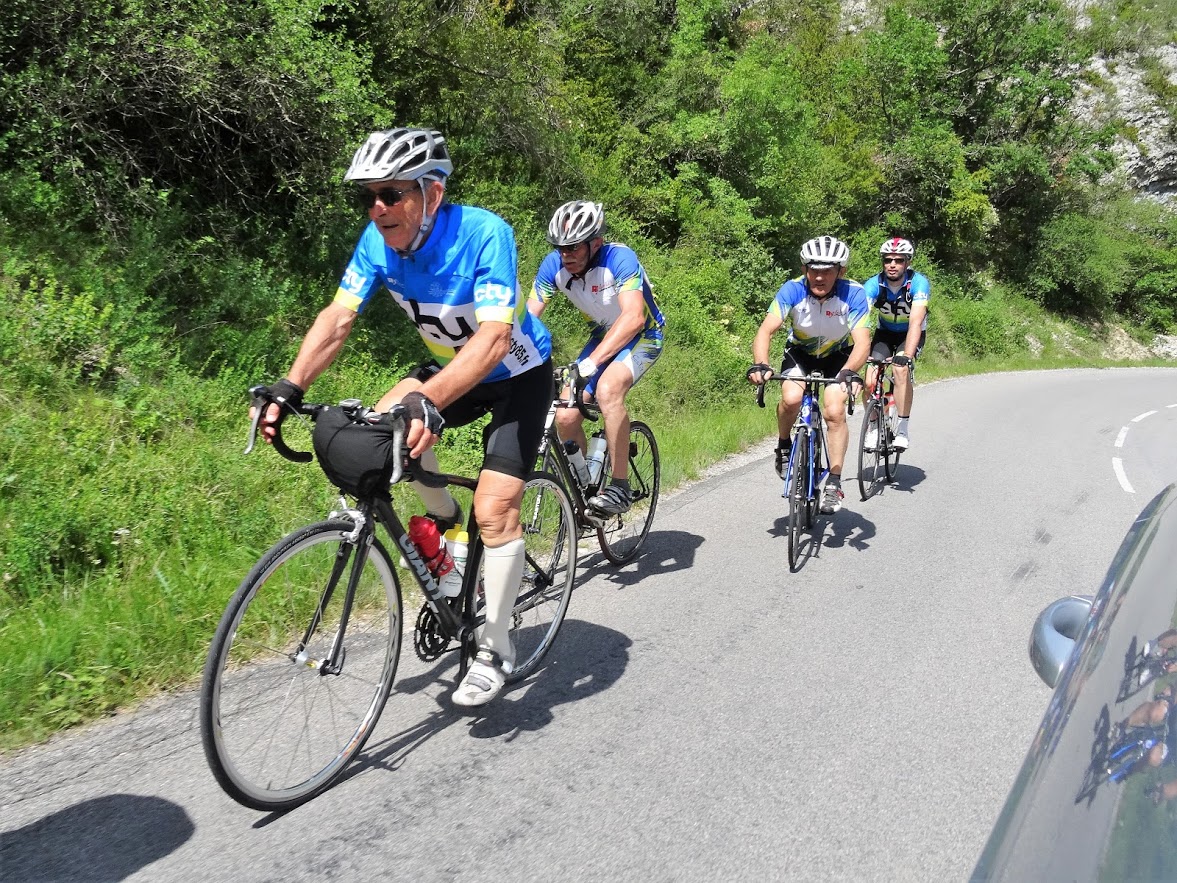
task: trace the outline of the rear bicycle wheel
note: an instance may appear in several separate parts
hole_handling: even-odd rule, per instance
[[[879,402],[872,398],[867,404],[860,432],[860,439],[858,465],[858,478],[862,500],[866,501],[875,493],[880,477],[883,460],[881,448],[884,443],[887,430],[880,421],[881,409]],[[873,451],[866,451],[866,437],[873,423],[877,433]]]
[[[204,752],[215,778],[228,795],[244,805],[261,810],[285,810],[298,806],[329,787],[368,740],[386,703],[396,671],[403,628],[400,590],[391,560],[379,541],[361,550],[349,538],[355,528],[351,521],[335,520],[310,525],[283,538],[262,556],[230,600],[214,636],[202,678],[200,721]],[[332,668],[326,664],[339,628],[349,577],[358,579],[341,652]]]
[[[801,535],[807,516],[807,483],[809,471],[808,433],[803,429],[799,429],[794,436],[786,486],[789,502],[788,554],[790,569],[795,571],[799,560]]]
[[[628,454],[629,478],[632,495],[631,507],[624,513],[606,516],[598,527],[598,537],[603,553],[612,564],[619,565],[629,562],[636,556],[650,529],[657,505],[660,488],[660,458],[653,431],[641,421],[631,421]],[[601,487],[607,486],[607,480],[602,480]]]
[[[514,662],[506,683],[514,683],[524,679],[535,671],[554,642],[566,615],[575,579],[578,533],[572,504],[567,492],[556,476],[549,473],[533,473],[525,484],[520,513],[525,551],[525,563],[519,590],[512,610],[509,631],[514,653]],[[471,566],[482,568],[485,547],[480,540],[471,553]],[[485,608],[479,602],[479,613]]]

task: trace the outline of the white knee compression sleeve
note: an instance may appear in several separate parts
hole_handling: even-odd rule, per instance
[[[486,621],[478,640],[479,647],[495,651],[507,664],[514,664],[514,650],[509,637],[509,626],[511,613],[517,597],[525,564],[525,553],[524,540],[520,537],[500,547],[485,547],[483,572],[486,612]]]

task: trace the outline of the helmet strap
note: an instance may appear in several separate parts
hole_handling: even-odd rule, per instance
[[[436,220],[436,212],[432,215],[428,214],[428,196],[425,188],[428,181],[437,180],[428,176],[423,176],[416,180],[422,194],[422,205],[421,220],[418,232],[414,239],[406,250],[396,250],[401,257],[406,257],[416,252],[424,243],[431,232]]]

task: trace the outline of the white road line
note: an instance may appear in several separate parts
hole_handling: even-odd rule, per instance
[[[1166,407],[1170,409],[1175,408],[1177,408],[1177,404],[1171,404],[1167,406]]]
[[[1126,438],[1129,428],[1128,426],[1123,426],[1119,432],[1114,444],[1115,448],[1121,448]]]
[[[1156,413],[1156,410],[1151,410],[1141,414],[1136,417],[1132,418],[1131,422],[1135,423],[1139,422]]]
[[[1123,468],[1123,464],[1120,458],[1112,458],[1112,464],[1118,480],[1124,491],[1128,493],[1135,493],[1135,492],[1128,480]]]

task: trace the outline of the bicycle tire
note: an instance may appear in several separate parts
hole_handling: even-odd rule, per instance
[[[578,532],[571,499],[557,476],[550,473],[531,473],[525,484],[520,513],[526,559],[519,591],[512,611],[509,632],[515,656],[512,670],[505,679],[508,684],[523,680],[536,670],[554,643],[566,615],[576,575]],[[470,566],[482,568],[485,548],[480,539],[471,550]]]
[[[875,493],[880,473],[880,467],[884,462],[880,448],[884,445],[886,431],[881,422],[876,423],[876,443],[873,451],[866,451],[866,439],[872,420],[877,421],[881,413],[880,402],[872,398],[867,404],[860,432],[858,478],[862,500],[866,501]]]
[[[233,594],[216,629],[202,677],[200,720],[203,749],[214,776],[226,793],[241,804],[258,810],[281,811],[296,807],[327,789],[361,750],[377,724],[389,695],[398,663],[403,627],[400,587],[392,561],[380,542],[374,541],[366,550],[346,631],[340,673],[328,673],[319,665],[335,640],[349,578],[359,558],[349,537],[355,527],[350,520],[331,520],[310,525],[283,538],[264,554]],[[322,611],[305,647],[302,639]]]
[[[825,488],[825,482],[820,480],[820,474],[825,464],[823,460],[824,438],[823,422],[816,421],[814,427],[810,431],[813,442],[813,450],[809,460],[809,471],[806,481],[806,487],[805,527],[809,531],[815,526]]]
[[[807,481],[809,470],[808,435],[806,429],[799,429],[794,436],[786,487],[789,499],[788,557],[791,571],[795,571],[799,562],[801,537],[807,504]]]
[[[898,417],[894,415],[887,415],[882,425],[885,425],[885,433],[880,432],[880,441],[885,437],[885,448],[883,455],[885,474],[887,482],[893,481],[897,471],[902,450],[893,446],[893,441],[897,428]]]
[[[623,565],[636,557],[650,530],[657,506],[660,489],[660,456],[655,437],[649,426],[640,421],[631,421],[628,453],[629,467],[629,478],[633,499],[631,506],[626,512],[608,516],[597,528],[598,538],[603,554],[613,565]],[[611,462],[606,465],[610,476],[612,466]],[[607,486],[607,480],[602,480],[601,487]]]

